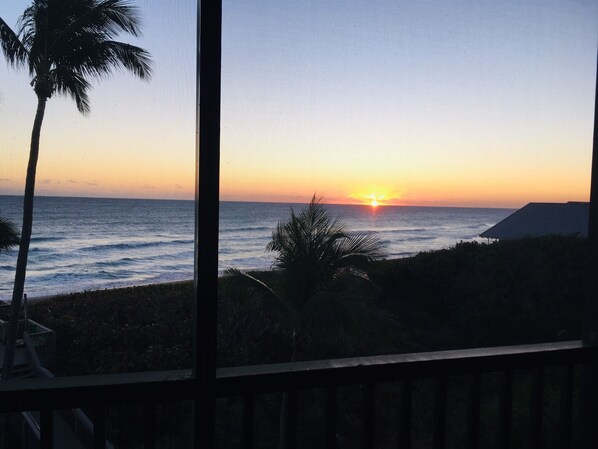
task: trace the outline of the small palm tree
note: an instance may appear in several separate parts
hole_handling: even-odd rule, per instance
[[[325,339],[350,338],[356,331],[366,306],[364,297],[371,286],[366,270],[370,263],[382,256],[381,243],[372,233],[350,233],[344,224],[332,215],[322,200],[314,195],[308,207],[297,215],[292,209],[289,221],[277,225],[267,249],[277,253],[272,269],[279,274],[277,286],[269,286],[247,273],[232,269],[227,272],[246,293],[264,303],[273,313],[277,313],[287,324],[287,329],[292,339],[292,362],[297,359],[307,343]]]
[[[19,243],[19,239],[18,234],[13,224],[4,218],[0,216],[0,253],[8,250]]]
[[[26,67],[31,77],[31,85],[37,97],[37,109],[33,126],[24,195],[22,229],[12,299],[11,325],[3,365],[3,379],[11,376],[18,317],[23,294],[32,226],[33,200],[41,130],[47,100],[56,93],[72,97],[80,113],[87,114],[90,109],[88,93],[91,87],[89,79],[106,77],[115,69],[125,69],[142,79],[148,79],[151,75],[151,62],[149,53],[138,47],[113,40],[122,32],[136,36],[140,34],[139,19],[136,9],[126,0],[34,0],[19,19],[18,32],[14,32],[0,17],[0,46],[9,63],[15,68]]]

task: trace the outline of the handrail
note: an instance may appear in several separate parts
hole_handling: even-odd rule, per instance
[[[324,387],[330,385],[346,385],[419,378],[435,378],[441,373],[444,377],[472,373],[478,373],[582,363],[598,360],[598,347],[585,347],[580,340],[565,342],[441,351],[326,360],[237,367],[220,369],[218,374],[217,391],[218,396],[233,396],[237,394],[274,392],[310,388]],[[337,373],[342,369],[342,377]]]
[[[340,359],[225,368],[217,369],[216,392],[219,397],[314,388],[335,385],[345,385],[405,379],[437,377],[441,371],[444,376],[550,366],[579,364],[598,360],[598,347],[584,347],[581,340],[555,343],[486,348]],[[68,377],[59,377],[49,381],[45,379],[15,379],[0,385],[0,413],[17,411],[68,408],[114,404],[144,403],[149,399],[153,401],[182,400],[193,398],[197,387],[196,380],[192,378],[190,370],[148,372]]]
[[[217,382],[218,396],[231,396],[248,393],[264,393],[298,389],[323,387],[330,385],[346,385],[419,378],[436,378],[441,372],[443,376],[454,376],[468,373],[502,371],[509,369],[519,369],[582,363],[598,360],[598,347],[584,347],[581,341],[568,341],[564,342],[441,351],[313,361],[237,367],[220,369]],[[342,369],[342,376],[338,375]]]
[[[30,332],[30,335],[44,334],[48,333],[52,333],[55,332],[51,329],[34,320],[29,318],[30,319],[24,320],[29,324],[27,325],[32,325],[39,329],[39,330],[35,332]]]
[[[182,400],[193,398],[194,384],[190,370],[149,372],[65,377],[57,377],[51,380],[38,378],[22,379],[13,379],[0,384],[0,413],[29,410],[47,410],[65,408],[75,408],[91,406],[102,406],[106,404],[120,404],[141,403],[150,398],[155,401]]]

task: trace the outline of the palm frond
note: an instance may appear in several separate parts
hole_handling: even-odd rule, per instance
[[[82,1],[64,0],[57,0],[63,3],[63,8],[68,9],[70,13],[69,23],[62,27],[52,41],[51,45],[48,49],[48,53],[61,54],[67,49],[72,48],[71,41],[74,36],[89,34],[98,34],[105,40],[110,40],[122,32],[137,36],[141,34],[140,27],[140,19],[137,9],[130,2],[121,0],[105,0],[101,1],[93,0]]]
[[[84,115],[90,112],[90,105],[89,98],[87,93],[90,87],[90,83],[80,74],[71,70],[69,70],[63,66],[60,66],[52,72],[55,80],[56,90],[59,94],[71,96],[74,100],[79,111]]]
[[[6,58],[11,65],[17,67],[22,65],[26,65],[28,58],[28,52],[27,50],[17,35],[6,23],[1,17],[0,20],[0,46]]]
[[[104,54],[106,62],[112,65],[113,67],[126,69],[141,79],[149,79],[152,73],[151,62],[151,56],[147,51],[139,47],[124,43],[112,41],[106,41],[100,45],[97,50],[99,54]]]
[[[136,36],[142,35],[140,27],[141,19],[137,9],[132,2],[125,0],[104,0],[98,2],[88,13],[78,18],[73,24],[75,29],[80,28],[90,27],[108,32],[116,36],[120,31]]]
[[[333,258],[336,267],[340,268],[352,266],[361,269],[366,268],[370,263],[383,257],[384,253],[380,242],[376,235],[372,233],[352,233],[338,240],[333,250],[334,254]]]
[[[17,232],[12,223],[0,216],[0,252],[6,251],[13,247],[13,246],[18,245],[20,240]]]
[[[252,299],[265,308],[281,314],[285,314],[292,313],[289,303],[281,299],[272,288],[257,278],[241,270],[235,268],[231,268],[225,271],[225,276],[239,296]]]
[[[42,71],[47,69],[49,64],[46,57],[48,43],[50,39],[49,19],[49,7],[48,0],[35,0],[24,12],[18,22],[18,34],[24,46],[28,52],[28,66],[30,75],[34,77]]]
[[[30,51],[33,46],[35,39],[38,32],[42,33],[47,26],[47,1],[34,1],[32,5],[26,8],[18,21],[18,34],[24,46]]]
[[[148,52],[141,48],[128,44],[119,42],[102,40],[93,35],[83,35],[73,39],[71,51],[54,58],[56,67],[62,67],[66,70],[78,72],[87,77],[101,78],[111,74],[114,69],[127,70],[141,79],[150,79],[152,73],[151,58]]]

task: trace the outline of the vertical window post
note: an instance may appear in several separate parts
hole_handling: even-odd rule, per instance
[[[590,198],[588,232],[588,277],[587,284],[588,288],[586,294],[583,315],[582,333],[584,345],[589,346],[598,346],[598,57],[597,59],[597,75],[595,97],[595,109]],[[598,373],[598,361],[582,366],[581,380],[580,428],[578,434],[578,439],[581,444],[579,448],[594,448],[598,439],[598,429],[596,425],[598,418],[598,384],[596,380]]]
[[[198,7],[197,38],[197,67],[196,178],[195,221],[194,308],[194,343],[193,376],[196,383],[196,390],[194,408],[194,447],[199,448],[213,447],[215,435],[215,399],[217,306],[218,262],[220,122],[221,56],[221,34],[222,4],[221,0],[199,0]]]

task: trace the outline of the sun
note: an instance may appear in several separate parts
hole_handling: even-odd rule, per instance
[[[394,200],[399,197],[388,189],[386,189],[379,187],[381,188],[371,189],[358,191],[355,193],[346,195],[351,199],[350,203],[357,204],[370,207],[371,209],[375,209],[389,205],[392,205]]]
[[[382,195],[374,193],[369,193],[366,197],[369,203],[369,204],[372,208],[376,208],[382,204],[382,201],[384,197],[384,195]]]

